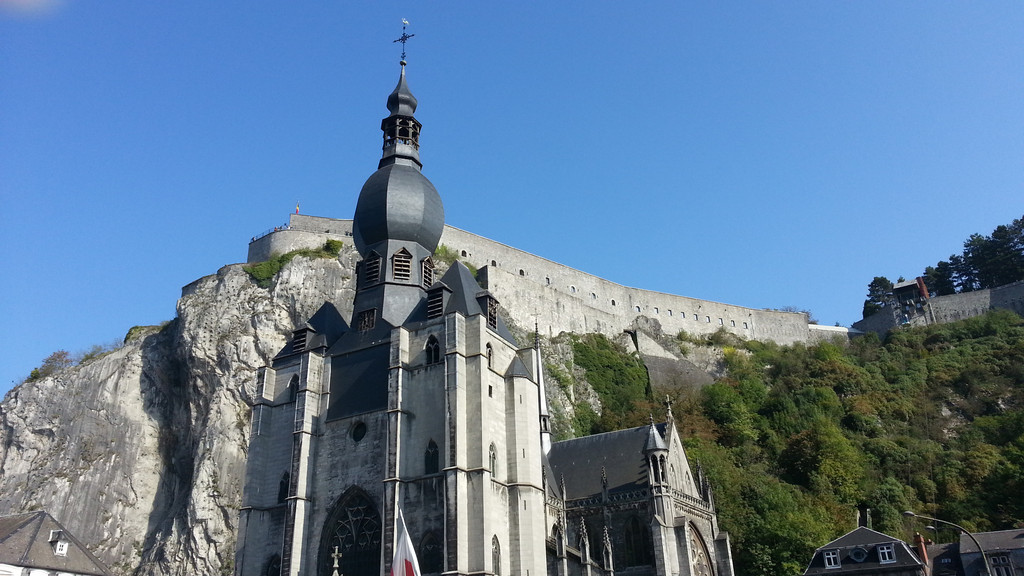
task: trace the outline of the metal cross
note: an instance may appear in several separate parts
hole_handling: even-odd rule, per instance
[[[394,40],[393,43],[401,42],[403,47],[402,50],[401,60],[404,62],[406,59],[406,42],[410,39],[416,35],[414,34],[406,34],[406,28],[409,24],[408,20],[404,19],[402,21],[403,27],[403,31],[402,36],[398,39]]]

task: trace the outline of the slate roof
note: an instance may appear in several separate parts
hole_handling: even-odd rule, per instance
[[[607,479],[609,493],[622,492],[641,488],[648,485],[647,467],[644,452],[649,436],[650,425],[589,436],[553,443],[548,457],[555,477],[551,483],[559,483],[564,479],[566,501],[602,494],[602,466]],[[660,435],[664,436],[666,424],[654,425]]]
[[[923,574],[924,565],[906,543],[892,536],[864,527],[859,527],[817,549],[804,575],[825,574],[862,574],[873,573],[878,574],[919,570]],[[879,561],[878,548],[879,544],[892,544],[895,558],[894,562],[883,563]],[[825,550],[838,550],[840,563],[839,568],[826,568],[823,555]],[[858,559],[857,549],[863,550],[864,554]]]
[[[484,296],[490,296],[490,293],[480,287],[470,270],[460,261],[456,260],[439,281],[451,290],[451,295],[444,311],[445,314],[455,311],[459,312],[468,317],[485,313],[480,304],[479,299]],[[516,340],[509,330],[502,317],[498,315],[495,331],[504,339],[510,343],[517,344]]]
[[[57,521],[44,511],[39,511],[17,515],[0,517],[0,563],[21,567],[66,572],[91,576],[112,576],[106,567]],[[67,555],[61,556],[55,555],[55,544],[50,541],[51,531],[61,530],[60,539],[68,543]]]
[[[983,532],[973,533],[988,555],[994,552],[1024,549],[1024,529],[1012,529],[1008,530],[989,532]],[[961,554],[965,554],[978,553],[978,549],[969,536],[961,533],[959,546]]]

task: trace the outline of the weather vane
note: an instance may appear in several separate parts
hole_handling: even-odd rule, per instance
[[[403,18],[402,21],[403,27],[403,31],[402,36],[398,39],[394,40],[393,43],[402,42],[402,52],[401,59],[404,65],[406,58],[406,42],[411,38],[415,36],[415,34],[407,34],[406,29],[409,24],[408,20]]]

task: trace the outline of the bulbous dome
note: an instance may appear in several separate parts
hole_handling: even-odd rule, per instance
[[[381,167],[371,175],[363,186],[357,202],[353,227],[355,246],[362,256],[366,256],[368,247],[387,240],[414,242],[432,252],[436,249],[444,227],[444,210],[440,196],[431,182],[411,163],[400,161]]]

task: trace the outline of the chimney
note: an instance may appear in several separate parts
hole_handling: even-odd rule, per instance
[[[919,558],[925,566],[925,574],[931,574],[931,568],[928,556],[926,543],[920,532],[915,532],[914,541],[915,549]]]
[[[865,504],[861,504],[858,508],[858,527],[862,527],[871,528],[871,523],[870,508]]]

